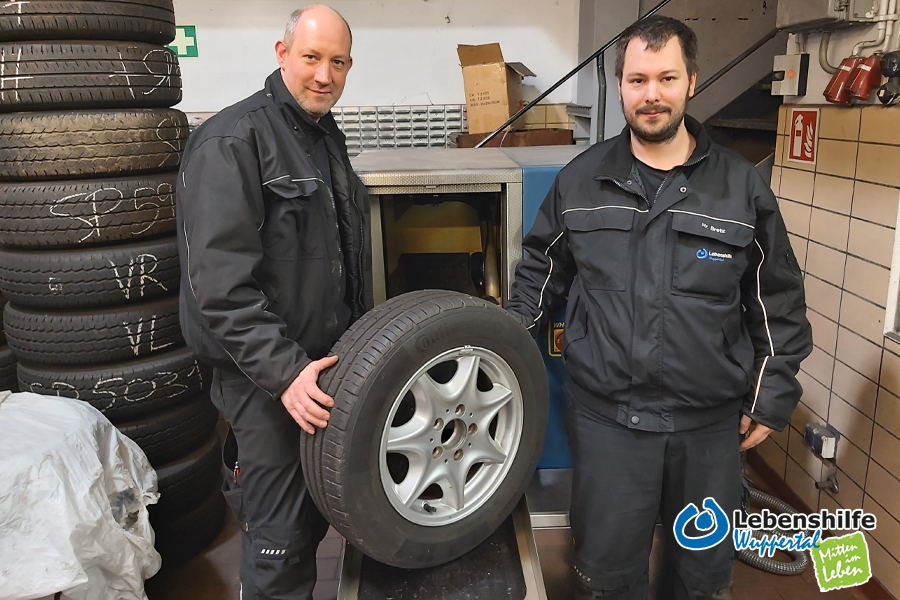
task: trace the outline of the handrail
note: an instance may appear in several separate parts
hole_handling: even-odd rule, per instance
[[[752,46],[743,52],[737,57],[722,68],[696,88],[694,95],[695,96],[702,92],[753,53],[771,40],[776,37],[780,30],[775,28],[764,36]]]
[[[593,60],[602,57],[603,53],[617,42],[625,30],[616,36],[593,54],[582,62],[534,100],[529,103],[508,120],[475,146],[476,149],[481,147],[519,118]],[[705,90],[749,56],[777,36],[780,30],[775,28],[697,87],[693,97],[695,97]],[[598,61],[598,83],[603,100],[604,109],[601,113],[598,109],[598,128],[602,128],[602,122],[605,118],[605,81],[600,81],[600,78],[605,76],[605,70],[602,62]],[[672,0],[664,0],[638,20],[642,20],[654,14]]]
[[[626,26],[621,32],[564,76],[534,100],[527,104],[514,115],[474,147],[477,148],[481,147],[514,122],[539,102],[545,98],[582,69],[615,44],[620,38],[627,28]],[[668,4],[672,0],[663,0],[657,6],[637,20],[642,20],[651,16]]]

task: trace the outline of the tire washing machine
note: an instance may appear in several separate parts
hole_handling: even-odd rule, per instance
[[[517,262],[523,256],[522,237],[531,227],[539,208],[560,169],[586,149],[584,145],[494,149],[412,149],[368,151],[352,159],[353,166],[371,195],[374,287],[376,305],[399,294],[420,289],[450,289],[502,301],[508,297]],[[566,406],[562,388],[565,376],[560,350],[565,312],[562,306],[537,338],[550,380],[550,413],[544,451],[527,492],[504,525],[477,549],[451,563],[429,569],[409,571],[377,564],[344,541],[338,600],[448,600],[478,598],[521,600],[563,600],[571,597],[572,546],[568,518],[571,482],[571,463],[564,426]]]

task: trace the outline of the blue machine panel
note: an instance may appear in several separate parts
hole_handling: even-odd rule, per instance
[[[550,410],[546,440],[541,458],[538,465],[539,469],[572,467],[572,462],[565,430],[566,402],[563,387],[567,377],[559,346],[564,329],[565,305],[556,311],[549,323],[537,336],[537,341],[546,365],[550,386]],[[538,211],[562,165],[555,166],[523,166],[523,231],[526,235],[532,227]]]

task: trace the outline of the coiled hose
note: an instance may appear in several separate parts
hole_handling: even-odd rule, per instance
[[[805,551],[783,551],[792,559],[788,561],[782,561],[760,555],[758,551],[743,549],[737,554],[740,561],[753,567],[769,573],[788,576],[799,575],[805,571],[809,561]],[[774,512],[792,514],[798,514],[796,510],[781,499],[748,485],[750,504],[770,509]],[[775,530],[758,530],[753,532],[753,537],[760,540],[763,534],[777,534],[785,536],[790,536],[796,533],[784,532],[775,528]],[[811,536],[811,532],[803,531],[804,535]]]

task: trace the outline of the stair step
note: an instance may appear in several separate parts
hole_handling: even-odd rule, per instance
[[[706,122],[707,126],[737,129],[745,129],[763,131],[777,131],[777,116],[776,120],[762,119],[711,119]]]

